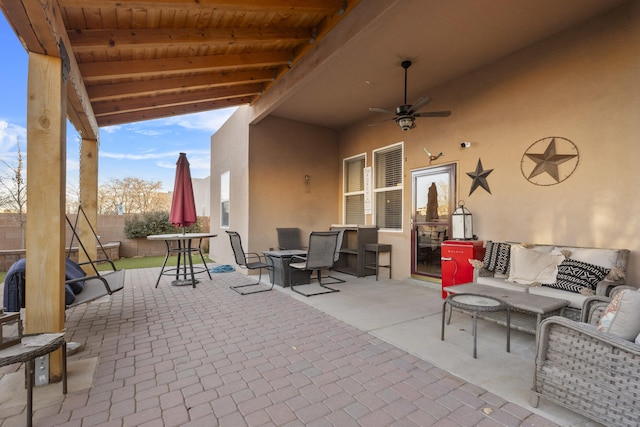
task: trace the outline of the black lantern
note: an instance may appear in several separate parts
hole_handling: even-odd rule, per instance
[[[473,222],[472,215],[469,210],[464,207],[464,201],[459,201],[459,207],[452,213],[452,238],[458,240],[471,240],[474,238],[473,231]]]

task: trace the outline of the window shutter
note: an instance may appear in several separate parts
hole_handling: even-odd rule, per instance
[[[364,205],[364,194],[358,194],[345,197],[345,224],[365,224]]]
[[[344,215],[343,222],[346,224],[365,224],[364,205],[364,169],[366,162],[365,155],[359,156],[344,160],[343,165],[343,191]]]
[[[362,191],[364,190],[363,170],[365,166],[365,161],[364,156],[360,158],[353,159],[351,160],[345,161],[344,192],[347,193]]]
[[[374,152],[374,166],[375,170],[374,185],[375,221],[379,228],[401,230],[402,226],[403,159],[402,143]]]

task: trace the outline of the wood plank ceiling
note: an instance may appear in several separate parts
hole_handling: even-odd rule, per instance
[[[182,0],[91,0],[58,0],[59,13],[98,127],[108,126],[253,103],[281,77],[357,4],[357,0]],[[27,50],[40,51],[35,41],[41,37],[28,37],[41,31],[35,23],[42,25],[43,17],[35,17],[33,1],[0,0],[3,11]],[[54,34],[60,30],[50,23],[47,30]],[[39,10],[37,14],[48,14]]]

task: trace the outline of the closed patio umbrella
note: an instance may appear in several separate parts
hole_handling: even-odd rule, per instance
[[[185,233],[185,228],[197,222],[197,218],[189,164],[186,157],[186,153],[180,153],[179,158],[177,162],[175,183],[170,214],[170,222],[175,226],[181,226]]]

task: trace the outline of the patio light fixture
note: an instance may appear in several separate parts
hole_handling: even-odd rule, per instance
[[[452,238],[458,240],[470,240],[474,239],[473,230],[473,221],[471,212],[466,208],[464,206],[464,201],[459,201],[459,207],[452,213]]]
[[[404,131],[406,131],[414,127],[414,118],[411,116],[406,115],[408,116],[401,116],[396,119],[396,121],[400,128]]]

